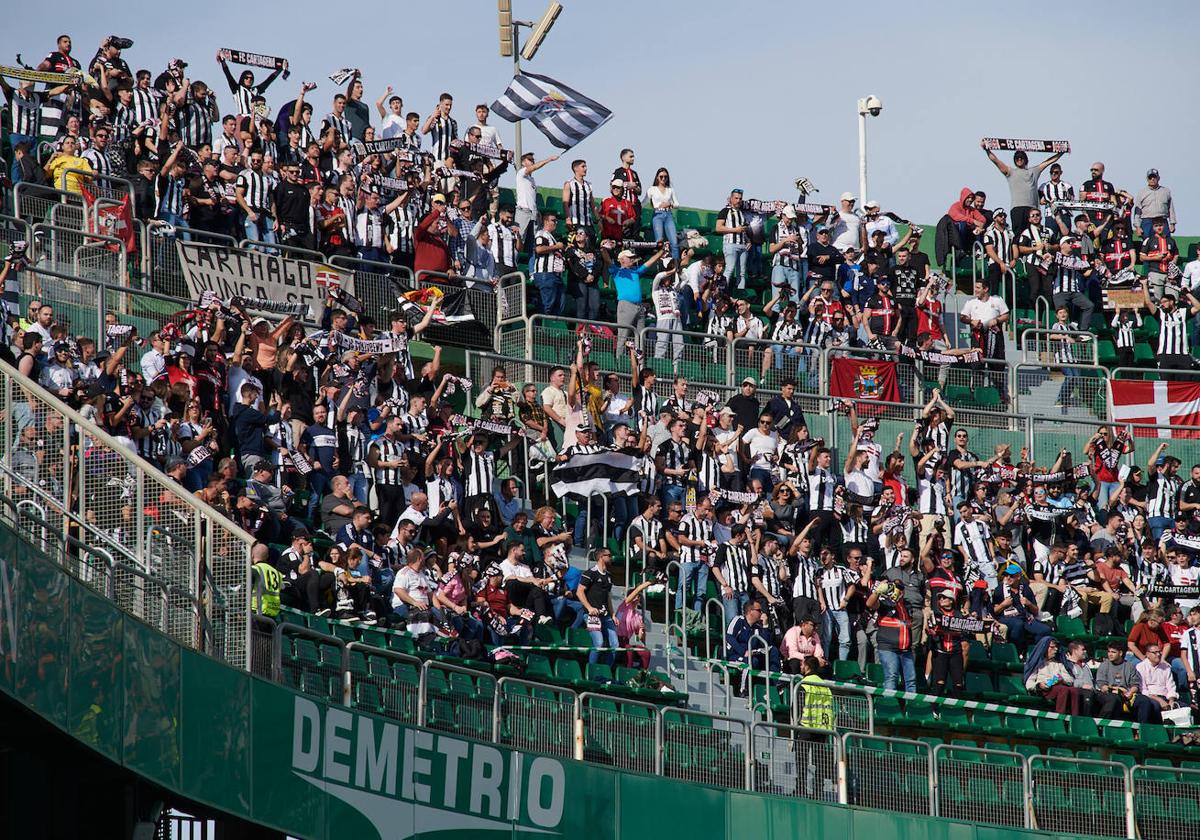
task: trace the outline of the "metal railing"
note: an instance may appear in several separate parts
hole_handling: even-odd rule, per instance
[[[845,804],[842,794],[845,789],[839,780],[842,761],[842,741],[834,731],[773,723],[759,723],[751,726],[751,775],[750,788],[758,792]]]
[[[1088,832],[1094,835],[1114,837],[1134,837],[1136,830],[1133,807],[1133,787],[1130,769],[1120,763],[1087,758],[1038,755],[1029,757],[1029,792],[1035,828],[1046,831],[1063,832],[1078,831],[1077,814],[1088,814]]]
[[[934,814],[933,787],[936,783],[936,770],[929,745],[924,742],[900,738],[886,738],[847,732],[842,736],[847,778],[847,804],[903,813]]]
[[[1026,329],[1020,337],[1021,362],[1033,364],[1067,364],[1094,365],[1098,364],[1098,342],[1092,333],[1079,331],[1044,329]],[[1069,358],[1069,362],[1062,361],[1063,358]],[[1063,352],[1070,355],[1063,357]]]
[[[514,310],[524,314],[524,283],[510,283],[505,287],[494,287],[485,281],[473,281],[469,278],[453,277],[440,272],[420,271],[415,276],[413,289],[436,288],[446,292],[462,292],[465,296],[475,320],[482,327],[467,331],[459,324],[442,325],[432,324],[427,331],[430,340],[454,339],[455,345],[475,349],[497,349],[496,338],[498,327],[502,321],[511,321]]]
[[[1182,826],[1200,822],[1200,770],[1169,767],[1135,766],[1131,771],[1133,809],[1138,835],[1143,840],[1174,840],[1180,836]]]
[[[1000,749],[938,744],[933,747],[933,763],[936,773],[934,804],[937,816],[1021,828],[1032,828],[1032,811],[1025,793],[1030,787],[1029,765],[1025,757],[1018,753]]]
[[[59,535],[74,529],[89,544],[97,545],[157,581],[173,588],[162,620],[156,611],[150,620],[184,643],[205,651],[239,668],[248,667],[250,634],[250,550],[252,537],[74,410],[5,363],[0,363],[0,458],[4,465],[3,490],[11,499],[39,499],[51,527]],[[140,595],[123,605],[137,612],[146,600]],[[213,628],[212,638],[205,638],[196,628],[203,623]],[[196,611],[197,604],[203,604],[203,621]]]
[[[1037,363],[1033,364],[1019,363],[1009,368],[1016,413],[1047,416],[1057,414],[1072,419],[1094,418],[1105,422],[1110,415],[1108,391],[1108,371],[1099,365],[1081,364]]]

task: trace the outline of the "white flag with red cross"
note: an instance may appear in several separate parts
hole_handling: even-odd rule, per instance
[[[1134,437],[1185,438],[1200,438],[1200,381],[1139,381],[1109,380],[1109,387],[1113,422],[1119,424],[1143,424],[1161,427],[1157,429],[1134,429]]]

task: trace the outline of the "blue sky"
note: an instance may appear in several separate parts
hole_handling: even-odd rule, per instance
[[[1157,167],[1177,198],[1181,234],[1200,234],[1200,171],[1191,160],[1200,125],[1194,87],[1200,76],[1200,50],[1195,49],[1200,4],[1162,0],[1146,8],[1118,2],[953,4],[926,2],[834,4],[761,0],[674,2],[564,0],[565,10],[529,69],[558,78],[612,108],[615,118],[568,155],[589,159],[593,180],[602,180],[625,145],[635,149],[644,179],[665,164],[683,204],[720,207],[731,186],[744,186],[749,197],[794,199],[793,179],[806,175],[821,189],[815,200],[832,201],[843,189],[858,193],[856,99],[872,92],[885,103],[882,116],[868,120],[869,195],[903,216],[935,223],[964,185],[987,190],[990,205],[1008,204],[1006,185],[978,148],[981,136],[1069,139],[1074,150],[1064,161],[1066,179],[1079,186],[1092,160],[1104,160],[1110,180],[1134,193],[1143,186],[1146,168]],[[276,82],[268,97],[273,108],[293,97],[301,79],[320,82],[311,99],[323,114],[335,90],[327,75],[343,65],[360,67],[372,102],[391,83],[409,108],[427,116],[443,89],[455,94],[459,122],[473,121],[473,104],[495,99],[511,76],[511,60],[498,56],[496,4],[488,0],[442,3],[360,1],[352,4],[288,3],[286,17],[273,17],[284,5],[210,0],[204,12],[140,0],[121,4],[120,22],[96,25],[92,3],[59,0],[53,17],[26,3],[7,11],[0,39],[0,62],[9,63],[16,51],[33,64],[48,52],[65,23],[81,62],[91,58],[102,36],[115,32],[136,40],[126,57],[132,67],[160,71],[172,56],[189,60],[191,76],[217,85],[223,110],[232,104],[213,56],[219,46],[289,57],[293,78]],[[564,159],[537,173],[541,185],[559,185],[570,175]],[[546,8],[542,0],[513,0],[515,18],[534,19]],[[553,149],[527,124],[524,145],[542,155]],[[501,123],[502,138],[511,146],[513,126]],[[255,35],[227,35],[249,27]]]

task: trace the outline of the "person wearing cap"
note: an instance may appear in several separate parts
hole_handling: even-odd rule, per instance
[[[761,400],[756,396],[758,384],[754,377],[745,376],[740,384],[739,392],[728,399],[722,411],[728,409],[733,418],[734,425],[746,430],[756,429],[759,416],[762,412]]]
[[[601,239],[618,241],[637,239],[640,225],[640,212],[636,203],[626,197],[626,181],[615,177],[610,183],[610,194],[601,202],[600,215]]]
[[[771,285],[778,296],[785,289],[789,290],[793,299],[798,299],[806,289],[808,232],[798,224],[796,210],[790,205],[785,205],[780,214],[780,221],[772,235],[768,250],[772,257]]]
[[[871,199],[864,204],[864,224],[867,243],[871,243],[876,233],[883,233],[884,242],[889,249],[894,249],[902,246],[902,240],[892,219],[880,213],[880,205],[877,200]]]
[[[1028,154],[1020,149],[1013,154],[1013,163],[1011,167],[1003,163],[987,145],[985,141],[981,141],[981,145],[989,159],[1006,179],[1010,192],[1010,206],[1012,210],[1013,231],[1022,232],[1027,225],[1029,211],[1038,206],[1039,200],[1038,180],[1045,169],[1057,163],[1066,152],[1061,151],[1055,153],[1034,167],[1029,166]]]
[[[861,249],[865,244],[862,219],[855,209],[855,196],[849,192],[843,192],[839,199],[839,207],[831,228],[832,244],[839,252],[844,253],[849,248]]]
[[[574,301],[573,315],[581,321],[595,321],[599,319],[600,307],[600,255],[594,245],[590,231],[581,227],[568,235],[568,245],[563,253],[564,265],[566,272],[566,299]]]
[[[714,233],[722,235],[722,248],[725,266],[724,276],[730,287],[740,290],[745,289],[748,253],[751,246],[749,235],[749,220],[742,206],[744,192],[739,186],[731,191],[727,205],[718,213]]]
[[[1147,267],[1146,283],[1152,296],[1157,299],[1161,297],[1167,285],[1167,278],[1172,266],[1178,264],[1179,250],[1176,241],[1166,230],[1166,220],[1162,215],[1149,218],[1150,233],[1144,236],[1139,250],[1138,261]],[[1147,219],[1143,218],[1143,228],[1147,227]]]
[[[1007,227],[1007,213],[1004,208],[998,207],[993,211],[991,223],[984,233],[982,242],[988,258],[987,281],[990,290],[994,295],[1003,289],[1005,276],[1015,268],[1014,233]]]
[[[874,263],[868,262],[868,276],[874,276],[874,292],[864,304],[861,323],[868,342],[878,342],[888,349],[894,349],[903,324],[903,317],[892,296],[890,280],[887,274],[876,275],[878,268]]]
[[[417,225],[415,231],[414,272],[426,271],[446,273],[452,269],[452,252],[449,237],[457,234],[457,229],[448,224],[446,195],[437,192],[431,199],[431,210]]]
[[[659,261],[666,252],[665,244],[660,243],[658,249],[640,265],[637,264],[635,252],[627,249],[618,252],[615,266],[605,250],[601,249],[601,260],[605,263],[616,292],[617,303],[616,320],[620,327],[618,333],[617,346],[623,346],[630,333],[631,327],[636,333],[644,324],[644,308],[642,300],[641,278],[651,265]]]
[[[1037,619],[1038,610],[1035,598],[1021,567],[1015,563],[1010,563],[1003,570],[1002,579],[992,591],[992,612],[996,619],[1007,628],[1007,639],[1011,643],[1025,648],[1027,639],[1030,647],[1053,632],[1051,627]]]
[[[965,689],[965,667],[962,644],[970,639],[968,632],[950,626],[945,622],[962,617],[955,607],[955,595],[950,589],[941,589],[937,593],[927,619],[926,634],[931,661],[930,669],[926,675],[927,682],[933,694],[955,698],[961,697]]]
[[[844,260],[843,252],[832,245],[832,229],[825,225],[819,225],[815,227],[814,238],[808,248],[808,270],[815,282],[805,294],[809,294],[823,283],[831,283],[835,281],[838,267]]]
[[[41,385],[64,400],[72,400],[76,395],[80,382],[79,374],[72,353],[71,345],[66,340],[53,343],[49,364],[42,366],[38,381]]]
[[[1152,235],[1152,221],[1157,218],[1165,218],[1168,226],[1169,233],[1174,234],[1176,229],[1176,218],[1175,207],[1171,190],[1160,183],[1160,175],[1158,169],[1152,168],[1146,172],[1147,185],[1137,193],[1134,199],[1134,210],[1141,220],[1141,231],[1144,239]]]
[[[521,156],[519,164],[516,168],[515,198],[516,202],[514,220],[519,232],[522,251],[529,251],[532,247],[532,241],[538,219],[537,202],[537,188],[533,173],[560,157],[556,153],[538,161],[532,152],[526,152]]]

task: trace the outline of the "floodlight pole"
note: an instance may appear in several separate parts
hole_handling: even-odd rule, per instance
[[[520,72],[520,54],[519,27],[523,25],[530,26],[529,22],[513,20],[511,26],[513,46],[514,79]],[[523,153],[522,142],[522,120],[516,120],[514,131],[515,148],[514,157],[516,166],[521,166],[521,158]]]

